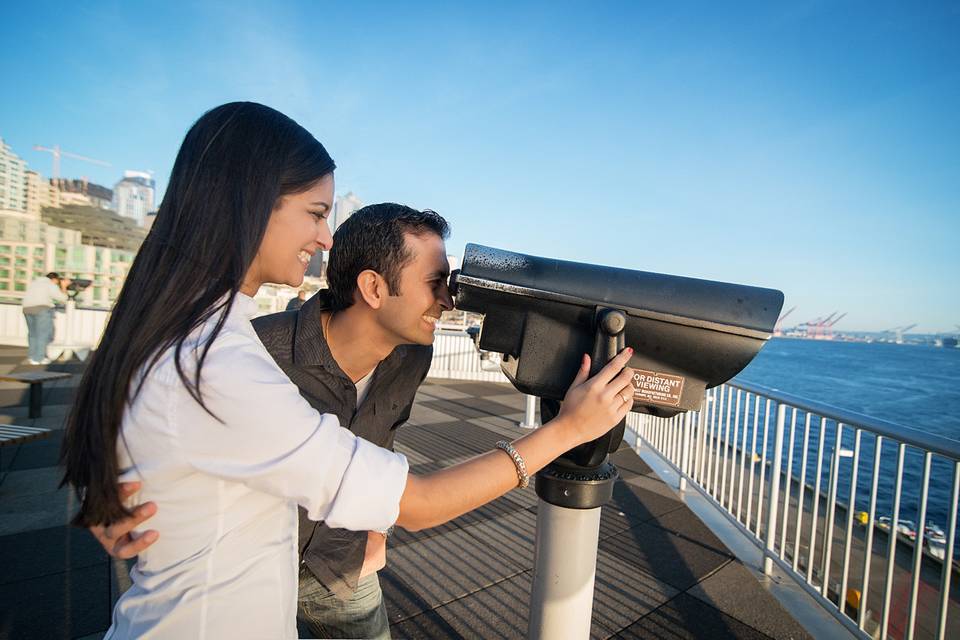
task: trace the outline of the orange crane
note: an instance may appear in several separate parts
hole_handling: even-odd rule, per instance
[[[835,319],[830,322],[825,324],[823,339],[832,340],[834,336],[833,335],[833,326],[837,324],[840,320],[846,316],[848,312],[844,312],[839,316]]]
[[[812,335],[811,335],[808,327],[808,336],[806,337],[814,339],[824,339],[827,327],[831,326],[830,321],[839,313],[836,311],[826,317],[820,320],[814,325]]]
[[[34,145],[34,150],[47,152],[51,153],[53,157],[52,174],[52,178],[57,179],[60,177],[60,160],[61,156],[75,159],[106,167],[112,166],[110,163],[68,152],[62,150],[59,145],[54,145],[52,148],[39,145]]]
[[[811,328],[819,325],[823,320],[822,316],[813,320],[802,323],[797,328],[804,327],[804,338],[812,338],[812,333]]]

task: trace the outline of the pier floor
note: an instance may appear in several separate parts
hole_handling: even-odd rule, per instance
[[[603,507],[591,637],[603,638],[811,638],[759,581],[755,568],[744,565],[659,477],[631,449],[623,448],[613,455],[621,473],[612,501]],[[0,638],[100,638],[108,626],[112,604],[127,584],[126,564],[110,561],[90,535],[66,525],[76,505],[69,491],[58,489],[57,457],[64,418],[79,379],[74,378],[44,386],[43,418],[28,420],[26,387],[0,383],[0,421],[55,428],[53,438],[2,449],[0,500]],[[526,636],[537,502],[533,489],[513,492],[444,526],[417,533],[399,532],[390,540],[387,569],[380,573],[394,638],[522,638]],[[498,439],[519,437],[524,398],[509,385],[429,379],[422,387],[409,424],[398,432],[397,449],[408,456],[413,472],[428,472],[491,449]],[[24,370],[25,348],[0,347],[0,371]],[[83,364],[73,363],[48,367],[80,374]]]

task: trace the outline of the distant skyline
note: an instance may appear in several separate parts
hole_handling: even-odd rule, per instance
[[[51,154],[32,150],[36,143],[109,162],[108,168],[63,157],[60,174],[112,187],[127,169],[153,172],[161,196],[183,133],[206,109],[231,100],[254,100],[273,106],[299,121],[327,146],[337,163],[337,194],[353,191],[365,203],[394,201],[441,212],[454,227],[447,251],[460,257],[467,242],[578,261],[783,289],[791,324],[846,311],[835,331],[874,331],[917,323],[916,333],[955,332],[960,321],[960,301],[955,293],[960,259],[960,4],[799,3],[636,7],[636,3],[486,3],[480,8],[424,3],[413,6],[359,2],[337,7],[304,2],[259,7],[252,3],[166,3],[145,8],[127,4],[39,2],[4,7],[5,38],[0,47],[0,134],[32,168],[50,178]]]

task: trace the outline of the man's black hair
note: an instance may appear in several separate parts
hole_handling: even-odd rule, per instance
[[[431,233],[445,239],[450,235],[449,225],[443,217],[431,210],[420,211],[403,205],[392,203],[384,203],[366,206],[353,213],[335,232],[333,246],[330,252],[327,273],[328,284],[331,294],[331,308],[336,312],[353,306],[358,274],[367,269],[375,271],[385,279],[390,295],[400,295],[400,275],[402,270],[414,257],[405,243],[405,233],[411,233],[419,236]]]

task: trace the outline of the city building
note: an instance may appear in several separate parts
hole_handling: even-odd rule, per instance
[[[146,231],[130,219],[119,215],[112,211],[91,206],[65,205],[58,208],[43,208],[42,213],[42,221],[51,225],[82,232],[82,243],[98,247],[122,250],[135,253],[139,248],[146,236]]]
[[[103,209],[112,209],[113,193],[110,189],[94,183],[90,183],[86,178],[74,179],[55,178],[50,181],[59,194],[61,205],[76,205],[91,206]]]
[[[363,206],[363,202],[352,192],[348,192],[346,195],[337,197],[334,203],[333,209],[327,220],[331,233],[334,233],[338,227],[346,221],[354,212]],[[326,260],[325,252],[317,252],[312,258],[307,268],[306,275],[319,278],[325,278]]]
[[[44,180],[41,174],[36,174],[39,181],[38,193],[40,208],[41,214],[44,207],[60,207],[62,204],[60,190],[49,180]]]
[[[258,315],[262,315],[284,311],[288,302],[297,295],[300,290],[305,291],[308,299],[319,290],[328,287],[325,279],[306,276],[300,288],[268,283],[263,284],[259,289],[254,298],[259,310]]]
[[[25,203],[25,212],[33,218],[39,218],[42,207],[41,198],[41,191],[44,191],[46,186],[40,174],[28,169],[25,173],[25,192],[26,196]]]
[[[144,226],[147,214],[154,210],[155,182],[150,173],[129,170],[124,172],[124,177],[115,186],[113,192],[112,208],[120,215],[134,220],[138,226]]]
[[[148,232],[152,227],[156,219],[158,211],[152,211],[146,215],[143,227]]]
[[[18,303],[31,281],[53,270],[72,279],[90,280],[91,285],[76,298],[80,305],[110,308],[117,297],[136,253],[147,232],[134,221],[109,210],[113,195],[110,189],[87,181],[62,179],[46,180],[38,172],[27,169],[27,164],[0,138],[0,301]],[[121,182],[127,189],[128,211],[137,214],[142,204],[144,215],[153,209],[153,181],[148,174],[127,172]]]
[[[27,175],[26,162],[14,153],[12,148],[0,137],[0,210],[5,210],[26,213],[27,209]]]
[[[91,285],[77,297],[78,303],[85,306],[109,308],[118,295],[136,253],[127,250],[94,246],[82,244],[82,233],[77,230],[59,228],[24,214],[0,213],[0,301],[19,302],[31,281],[53,271],[72,279],[91,280]]]
[[[363,202],[352,192],[348,192],[347,195],[336,197],[333,209],[328,221],[331,232],[335,232],[338,227],[342,224],[357,210],[363,206]]]

